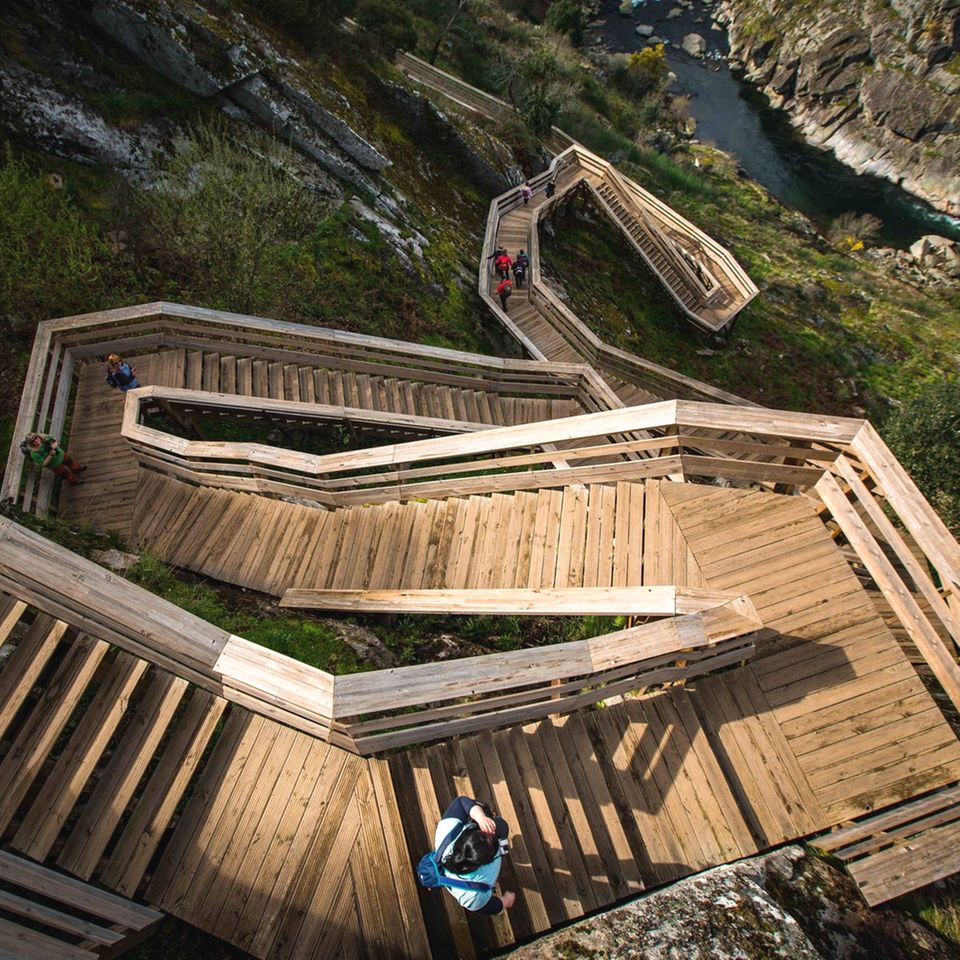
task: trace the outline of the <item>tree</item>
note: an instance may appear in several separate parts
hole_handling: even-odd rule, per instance
[[[889,420],[883,432],[887,443],[947,525],[956,534],[960,529],[960,381],[942,381],[929,384]]]
[[[258,0],[256,10],[264,18],[309,47],[329,46],[336,42],[339,35],[338,26],[343,17],[352,14],[356,0]]]
[[[547,12],[545,22],[548,27],[561,34],[568,36],[573,46],[580,46],[583,42],[587,19],[587,11],[581,0],[555,0],[550,5]]]
[[[397,0],[359,0],[356,10],[356,19],[371,37],[377,50],[387,59],[393,59],[399,49],[415,49],[418,37],[413,16],[405,6]]]

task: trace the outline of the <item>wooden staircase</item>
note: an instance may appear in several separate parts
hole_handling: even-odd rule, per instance
[[[193,486],[143,470],[134,527],[138,545],[171,563],[228,582],[280,596],[291,586],[312,589],[531,588],[624,586],[660,584],[703,586],[702,578],[660,497],[658,481],[568,487],[561,489],[348,507],[331,511],[261,496]]]
[[[92,880],[128,898],[137,894],[154,855],[215,735],[228,703],[139,658],[113,647],[13,598],[2,595],[4,660],[0,676],[0,780],[5,786],[0,799],[0,837],[8,849],[36,861],[49,862],[83,880]]]
[[[506,425],[565,417],[582,412],[578,402],[568,398],[509,397],[490,391],[467,389],[453,385],[391,378],[336,369],[206,351],[185,351],[184,382],[180,386],[195,390],[360,408],[379,411],[495,425]]]
[[[652,235],[650,230],[627,206],[610,183],[601,180],[596,187],[597,193],[623,231],[649,264],[653,267],[657,276],[669,289],[674,298],[680,301],[688,309],[695,310],[700,304],[700,300]]]

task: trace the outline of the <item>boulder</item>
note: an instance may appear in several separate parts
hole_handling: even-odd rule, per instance
[[[618,9],[619,15],[625,17],[632,17],[634,10],[632,0],[623,0]]]
[[[957,242],[949,238],[936,235],[925,235],[910,246],[910,254],[916,261],[924,261],[929,257],[933,257],[935,262],[941,260],[952,259],[951,255],[957,246]]]
[[[91,558],[99,564],[117,572],[123,573],[135,566],[140,562],[139,554],[129,553],[112,548],[104,550],[95,550],[91,552]]]
[[[604,960],[765,960],[772,957],[794,960],[819,960],[922,957],[926,960],[956,960],[960,950],[934,932],[896,911],[870,911],[852,881],[844,872],[794,846],[766,855],[715,868],[641,897],[628,904],[578,922],[512,952],[509,960],[570,960],[577,957]]]
[[[699,34],[695,33],[691,33],[684,36],[682,43],[682,49],[691,56],[699,58],[703,56],[706,51],[707,47],[705,39]]]
[[[674,7],[670,9],[666,16],[667,19],[674,19],[683,16],[683,10],[679,7]]]
[[[166,3],[151,3],[144,0],[93,0],[91,11],[96,22],[106,33],[140,59],[175,84],[203,97],[213,96],[263,67],[263,59],[251,53],[241,38],[226,36],[211,26],[218,21],[199,16],[195,19],[189,16],[189,5],[184,4],[176,10]]]
[[[645,24],[640,24],[635,27],[635,33],[639,36],[645,38],[652,36],[655,32],[655,28],[653,25]]]
[[[155,154],[162,152],[162,135],[151,127],[142,128],[139,133],[129,133],[109,124],[101,114],[71,93],[56,86],[47,78],[24,68],[0,55],[0,129],[39,150],[82,163],[101,163],[115,169],[143,175]]]

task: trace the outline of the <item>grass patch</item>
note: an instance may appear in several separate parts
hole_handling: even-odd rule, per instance
[[[187,579],[150,554],[143,554],[139,563],[128,572],[128,579],[185,610],[228,632],[238,635],[311,666],[333,673],[355,673],[365,668],[353,653],[322,620],[289,614],[273,606],[261,604],[255,609],[239,609],[226,601],[222,594],[200,579]]]

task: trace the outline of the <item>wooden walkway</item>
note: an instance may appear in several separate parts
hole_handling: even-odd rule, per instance
[[[553,419],[583,413],[581,406],[572,399],[502,396],[497,393],[411,380],[379,377],[299,364],[289,364],[214,352],[176,349],[130,359],[142,383],[248,396],[327,404],[500,426]],[[104,384],[101,364],[93,363],[81,367],[69,443],[71,455],[88,466],[83,485],[74,488],[62,486],[58,512],[67,520],[89,524],[99,531],[115,530],[125,541],[131,539],[134,507],[137,502],[137,463],[120,432],[124,395]]]
[[[10,785],[0,804],[1,835],[9,848],[147,901],[261,957],[465,957],[507,945],[661,883],[880,811],[886,824],[901,802],[960,782],[960,745],[807,499],[751,491],[649,480],[645,483],[558,492],[543,543],[573,542],[563,524],[575,524],[588,548],[562,565],[563,548],[539,567],[604,582],[691,583],[746,592],[779,635],[763,642],[752,664],[607,707],[394,753],[387,759],[362,759],[217,698],[11,599],[0,605],[0,623],[13,650],[0,671],[0,776]],[[502,885],[519,893],[516,909],[497,919],[467,916],[445,895],[417,891],[411,871],[445,802],[459,792],[488,797],[515,831]],[[956,799],[950,793],[898,828],[920,851],[928,848],[925,817],[934,819],[940,876],[957,860]],[[481,499],[502,514],[476,529],[505,531],[526,517],[537,528],[539,494],[456,500],[455,517]],[[874,840],[878,862],[859,859],[857,835],[844,848],[866,878],[881,876],[894,844]],[[332,555],[327,568],[345,584],[369,582],[364,555],[349,568]],[[412,527],[443,533],[429,503],[414,505]],[[405,508],[356,508],[370,526],[381,516],[386,531]],[[628,545],[626,555],[606,549],[604,518]],[[294,549],[300,536],[274,523],[274,541]],[[245,553],[224,542],[207,548],[220,554]],[[246,495],[221,494],[239,504],[257,499]]]
[[[664,882],[865,816],[960,782],[960,744],[807,499],[663,481],[325,511],[143,475],[139,491],[159,532],[152,548],[178,562],[187,542],[197,569],[253,585],[224,557],[254,558],[258,588],[278,589],[302,567],[316,582],[351,587],[382,583],[506,583],[683,584],[746,592],[776,634],[761,643],[752,664],[622,703],[369,759],[360,758],[227,702],[12,599],[0,604],[0,623],[13,648],[0,673],[0,776],[9,786],[0,802],[2,839],[11,849],[149,902],[263,958],[469,956],[508,945]],[[445,802],[459,792],[488,797],[515,831],[502,885],[519,893],[516,909],[496,919],[467,916],[446,896],[418,891],[411,871]],[[955,862],[954,800],[934,809],[931,838],[922,816],[910,825],[913,842],[938,848],[941,874]],[[878,861],[858,868],[874,877],[893,856],[879,843]],[[316,557],[304,566],[301,544],[316,545]],[[503,561],[505,545],[517,551],[517,563]],[[220,538],[186,533],[220,529]]]
[[[260,496],[195,486],[143,470],[132,533],[137,545],[177,565],[221,580],[280,596],[291,586],[310,589],[533,588],[661,585],[703,586],[700,571],[660,494],[660,481],[567,487],[562,489],[362,506],[328,511]]]

